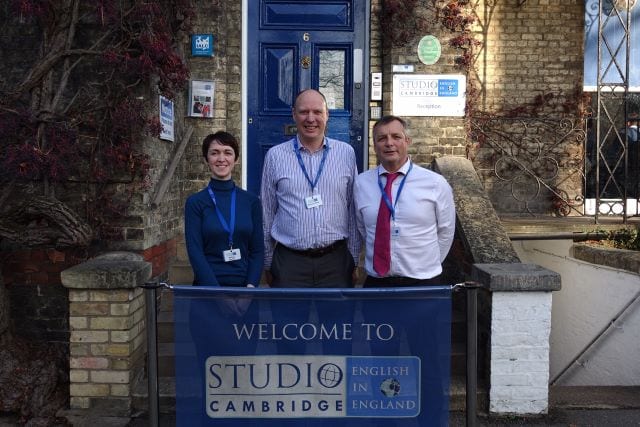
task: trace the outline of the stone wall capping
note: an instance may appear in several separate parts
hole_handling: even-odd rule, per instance
[[[61,274],[61,281],[66,288],[80,289],[114,289],[133,288],[151,279],[152,265],[144,260],[140,255],[128,252],[109,252],[96,257],[88,261],[65,270]]]
[[[628,271],[632,273],[640,274],[640,251],[636,251],[623,249],[604,247],[600,245],[594,245],[587,243],[577,243],[572,246],[572,256],[577,259],[587,262]]]
[[[518,292],[529,291],[542,292],[557,291],[561,289],[561,276],[557,273],[535,264],[517,263],[501,263],[497,264],[474,264],[472,270],[472,280],[478,282],[486,289],[493,292],[507,292],[511,291]]]

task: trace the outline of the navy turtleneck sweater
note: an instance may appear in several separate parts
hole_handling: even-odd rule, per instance
[[[213,190],[217,204],[226,222],[230,225],[231,196],[233,188],[237,188],[235,229],[233,236],[233,247],[240,249],[241,259],[228,262],[224,262],[223,251],[229,250],[228,239],[229,235],[224,229],[218,217],[212,200],[206,188],[192,195],[187,199],[185,207],[185,238],[188,255],[194,274],[194,285],[229,286],[244,286],[251,284],[258,286],[263,267],[264,248],[261,205],[258,197],[236,186],[232,180],[223,181],[211,179],[209,185]]]

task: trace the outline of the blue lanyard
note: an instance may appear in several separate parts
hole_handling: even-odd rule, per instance
[[[378,183],[384,203],[386,204],[391,214],[393,221],[395,221],[395,207],[397,204],[401,193],[405,184],[406,179],[410,172],[413,166],[411,161],[409,168],[406,174],[404,174],[403,178],[397,191],[394,203],[392,205],[391,201],[385,191],[380,178],[380,174],[378,174]]]
[[[218,217],[223,228],[229,235],[228,240],[230,250],[233,246],[233,235],[235,227],[236,211],[236,189],[235,185],[232,191],[231,196],[230,223],[230,227],[228,224],[217,205],[215,196],[210,186],[207,186],[208,192],[213,203]]]
[[[313,191],[322,173],[327,155],[328,151],[330,147],[326,143],[323,151],[323,155],[320,163],[318,171],[314,180],[312,181],[308,174],[308,173],[302,159],[298,142],[297,136],[293,141],[294,150],[300,166],[305,176]]]

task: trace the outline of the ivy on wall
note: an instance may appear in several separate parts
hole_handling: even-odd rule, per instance
[[[6,73],[0,81],[0,207],[0,237],[25,245],[85,246],[93,239],[111,239],[109,222],[126,214],[133,198],[149,187],[150,160],[141,147],[145,138],[158,136],[161,128],[153,103],[148,103],[149,95],[159,93],[171,98],[182,90],[189,76],[189,71],[178,49],[179,38],[187,32],[194,10],[190,0],[166,0],[161,2],[104,0],[93,2],[23,0],[0,8],[0,24],[12,37],[4,37],[0,42]],[[57,199],[71,186],[82,186],[84,208],[67,206]],[[54,202],[58,209],[45,209]],[[42,206],[44,210],[39,212],[35,206]]]
[[[475,20],[473,12],[469,6],[469,0],[384,0],[380,18],[383,39],[395,47],[403,47],[420,35],[424,33],[438,25],[442,28],[456,34],[450,41],[450,47],[464,51],[455,61],[458,67],[467,70],[472,62],[471,48],[478,44],[471,32],[471,27]]]

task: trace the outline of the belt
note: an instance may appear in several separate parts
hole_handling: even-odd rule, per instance
[[[339,240],[327,246],[320,248],[303,249],[303,250],[296,249],[290,248],[286,246],[279,243],[278,245],[289,251],[302,256],[310,257],[314,258],[323,256],[330,253],[334,251],[340,247],[346,245],[346,240],[342,239],[344,240]]]

